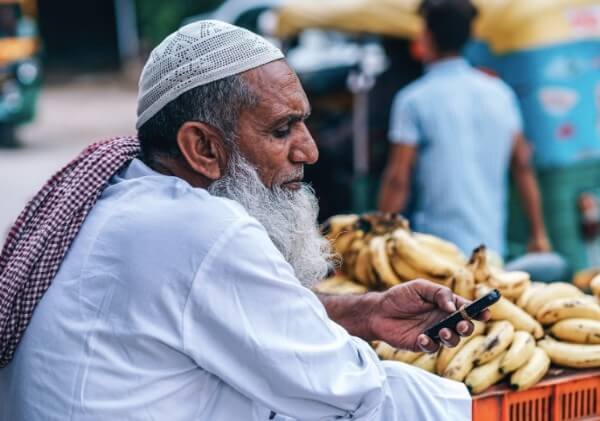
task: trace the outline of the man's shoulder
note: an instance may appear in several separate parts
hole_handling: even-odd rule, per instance
[[[484,88],[495,92],[504,95],[509,96],[513,95],[512,88],[505,82],[497,76],[490,75],[480,70],[474,68],[472,71],[472,75],[475,80]]]
[[[395,96],[395,101],[401,101],[406,102],[417,101],[421,98],[428,95],[428,91],[430,88],[430,83],[426,77],[421,77],[406,85],[397,92]]]

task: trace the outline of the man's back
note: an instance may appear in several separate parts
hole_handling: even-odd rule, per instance
[[[514,136],[520,131],[520,119],[512,93],[502,82],[473,69],[463,59],[451,59],[438,62],[430,67],[426,75],[397,94],[392,113],[390,136],[392,142],[416,145],[418,150],[412,194],[412,218],[415,230],[432,233],[457,243],[466,254],[482,242],[499,253],[503,253],[507,178]]]

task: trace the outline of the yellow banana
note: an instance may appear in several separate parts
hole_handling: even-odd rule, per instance
[[[516,331],[513,338],[513,341],[500,365],[500,371],[505,374],[512,372],[518,369],[526,363],[532,355],[536,347],[536,343],[533,337],[529,332],[523,331]]]
[[[327,294],[335,294],[340,286],[352,281],[346,276],[342,274],[337,274],[332,277],[327,278],[320,282],[315,285],[314,290],[317,292]],[[357,285],[362,288],[365,288],[357,284],[351,283]]]
[[[520,391],[528,389],[539,382],[547,372],[551,363],[549,356],[542,348],[535,347],[530,359],[527,362],[511,375],[510,380],[510,387],[514,390],[518,390]]]
[[[468,375],[465,380],[465,383],[469,390],[473,394],[477,394],[482,392],[494,384],[500,381],[504,376],[499,370],[500,364],[506,353],[505,350],[490,361],[473,369]]]
[[[437,356],[437,352],[435,353],[426,353],[422,355],[410,364],[416,367],[418,367],[429,372],[434,373],[435,369],[436,362]]]
[[[538,282],[532,282],[519,297],[516,301],[517,306],[524,309],[529,301],[534,295],[538,289],[544,286],[545,284]]]
[[[555,299],[543,305],[538,311],[536,317],[539,322],[545,325],[551,324],[561,320],[573,318],[580,318],[596,320],[600,320],[600,305],[597,303],[585,297],[577,298],[563,298]]]
[[[573,368],[589,368],[600,367],[600,345],[573,344],[554,340],[552,337],[547,337],[538,342],[538,347],[544,349],[554,364],[560,365]]]
[[[475,280],[473,274],[469,269],[465,267],[461,267],[456,270],[453,277],[451,287],[454,293],[470,300],[474,299],[475,289]]]
[[[458,267],[446,259],[431,253],[413,238],[407,230],[401,229],[397,229],[391,234],[393,239],[396,252],[406,263],[417,270],[429,276],[436,278],[450,278]]]
[[[458,247],[452,243],[435,236],[423,233],[414,232],[413,237],[424,247],[434,253],[435,253],[460,266],[464,266],[467,262],[466,258]]]
[[[482,322],[473,319],[474,327],[473,333],[467,337],[461,337],[459,342],[457,346],[449,348],[450,347],[443,347],[440,349],[436,363],[436,368],[435,372],[440,375],[442,375],[450,362],[459,351],[470,341],[475,337],[482,335],[485,329],[485,324]]]
[[[398,349],[394,355],[393,360],[402,362],[410,364],[414,362],[416,360],[424,354],[421,352],[414,352],[406,350],[402,350]]]
[[[575,298],[583,296],[583,292],[571,284],[560,282],[556,282],[541,288],[534,294],[526,305],[525,310],[531,315],[535,317],[540,308],[545,304],[557,298]]]
[[[510,301],[501,296],[500,300],[489,308],[491,315],[491,320],[497,321],[504,320],[508,321],[518,330],[523,330],[531,333],[535,339],[540,339],[545,335],[541,324],[522,309]],[[487,287],[479,285],[476,290],[476,294],[477,298],[481,297],[491,290]]]
[[[600,344],[600,321],[596,320],[575,318],[562,320],[554,324],[550,329],[550,333],[557,339],[569,342],[584,344]]]
[[[366,286],[369,287],[373,286],[376,282],[376,276],[372,264],[371,254],[371,250],[369,246],[365,244],[358,252],[354,268],[354,275],[357,281]]]
[[[480,346],[485,340],[485,336],[475,336],[462,347],[450,361],[445,369],[442,373],[442,376],[456,381],[463,381],[468,374],[472,369],[474,365],[474,360],[475,354]]]
[[[386,287],[391,287],[402,282],[402,281],[395,273],[390,263],[386,246],[389,238],[389,236],[377,236],[372,238],[369,244],[371,257],[371,262],[374,269],[382,283]]]
[[[490,276],[490,272],[487,261],[487,257],[486,250],[485,246],[480,246],[474,250],[470,258],[469,262],[467,266],[472,272],[474,276],[476,283],[480,284],[483,283],[487,283],[488,279]]]
[[[520,271],[504,272],[494,269],[490,269],[490,275],[487,281],[488,285],[499,290],[503,297],[514,300],[520,296],[531,283],[530,276],[528,273]]]
[[[477,365],[482,365],[492,360],[497,356],[504,352],[510,345],[514,336],[514,327],[509,321],[499,321],[491,323],[484,342],[480,346],[475,355],[474,363]]]
[[[593,293],[596,297],[600,297],[600,275],[596,275],[591,281],[590,283],[590,287]]]
[[[331,241],[335,240],[343,231],[350,231],[354,229],[353,225],[359,220],[359,216],[355,214],[343,214],[341,215],[335,215],[327,219],[322,226],[322,230],[327,238]]]
[[[393,360],[396,352],[396,348],[390,345],[383,341],[374,341],[372,344],[377,355],[383,360]]]

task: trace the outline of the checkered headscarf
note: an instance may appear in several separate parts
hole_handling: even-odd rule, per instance
[[[127,137],[107,140],[92,144],[70,163],[50,178],[23,210],[10,230],[0,257],[0,369],[9,363],[38,303],[54,278],[71,243],[77,234],[85,218],[112,176],[121,168],[139,154],[139,144],[137,138]]]

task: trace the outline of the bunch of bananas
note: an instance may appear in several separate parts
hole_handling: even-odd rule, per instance
[[[573,368],[600,367],[600,274],[588,283],[595,296],[584,294],[579,288],[567,283],[544,284],[531,281],[528,273],[518,271],[507,272],[492,262],[491,256],[483,246],[476,248],[468,260],[454,244],[432,236],[411,231],[407,221],[398,215],[373,213],[362,215],[341,215],[330,218],[322,229],[342,259],[341,272],[317,286],[318,291],[326,293],[363,293],[369,290],[382,290],[412,279],[422,278],[450,287],[457,294],[469,299],[476,299],[496,287],[502,294],[502,298],[490,308],[491,320],[487,325],[477,322],[472,336],[462,339],[456,348],[443,348],[435,354],[425,354],[396,349],[381,341],[374,342],[373,346],[380,358],[408,363],[445,377],[464,382],[474,394],[480,393],[507,376],[513,390],[524,390],[533,386],[543,378],[552,364]]]

